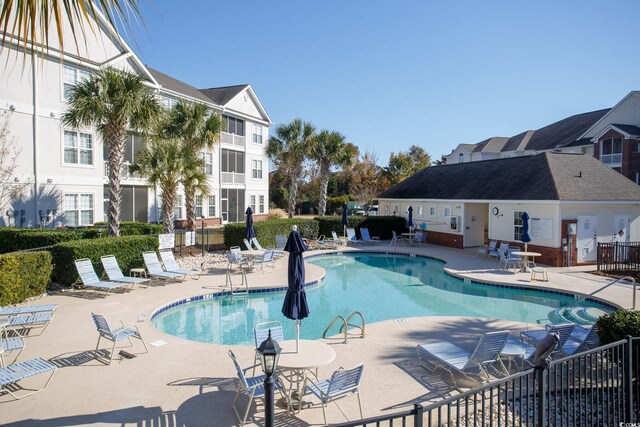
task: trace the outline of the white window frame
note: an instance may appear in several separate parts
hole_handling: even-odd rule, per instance
[[[451,217],[452,213],[451,207],[450,205],[448,206],[443,206],[443,216],[444,218],[448,218]]]
[[[260,213],[266,213],[265,201],[265,197],[264,195],[260,195],[258,198],[259,205],[258,203],[258,205]]]
[[[253,212],[256,213],[257,213],[256,208],[256,195],[250,195],[250,206]]]
[[[211,195],[209,196],[208,197],[208,211],[209,217],[215,217],[216,204],[215,195]]]
[[[513,221],[514,241],[520,241],[522,234],[523,223],[522,216],[524,213],[524,211],[516,210],[514,210],[513,217]]]
[[[201,195],[195,195],[194,199],[195,205],[195,212],[196,218],[201,218],[203,215],[203,196]]]
[[[437,207],[435,206],[429,206],[429,215],[428,213],[429,218],[436,218],[437,216]]]
[[[640,185],[640,171],[635,171],[633,172],[633,176],[632,178],[635,183]]]
[[[93,135],[88,133],[65,129],[62,136],[62,165],[65,166],[93,168],[95,164],[95,147]],[[74,148],[77,162],[67,162],[65,156],[65,152],[69,148]],[[89,152],[91,157],[91,163],[81,163],[81,152]],[[67,134],[73,134],[75,143],[75,147],[67,147]],[[81,143],[88,139],[90,143],[90,148],[81,147]]]
[[[252,140],[253,144],[259,145],[263,145],[263,128],[260,124],[253,123],[252,126]]]
[[[203,151],[204,171],[205,175],[212,176],[213,174],[213,157],[212,153],[204,152]]]
[[[459,153],[458,158],[458,163],[464,163],[464,153],[460,152],[462,153]]]
[[[175,200],[174,207],[173,219],[176,220],[181,219],[183,218],[182,205],[182,195],[177,195]]]
[[[65,221],[68,226],[78,226],[93,225],[95,221],[95,193],[79,192],[69,192],[63,194],[63,208],[65,216]],[[70,225],[66,216],[67,212],[76,212],[77,223]],[[67,196],[75,196],[74,208],[67,208]],[[82,212],[91,212],[91,222],[84,222],[82,219]],[[88,197],[90,201],[91,207],[89,208],[83,208],[82,203],[83,197]]]
[[[262,180],[263,178],[263,163],[261,159],[252,159],[252,179],[257,180]]]
[[[70,65],[63,65],[61,81],[61,100],[66,101],[67,99],[65,86],[74,87],[81,79],[87,79],[92,76],[90,72],[89,72]]]

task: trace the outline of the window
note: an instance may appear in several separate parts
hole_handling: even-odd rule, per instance
[[[223,172],[244,173],[244,153],[237,151],[223,149],[221,154],[222,158],[221,171]]]
[[[424,207],[420,206],[418,208],[417,216],[420,217],[422,216],[423,212],[423,208]]]
[[[632,177],[633,181],[637,184],[640,184],[640,172],[638,171],[634,171],[632,175]]]
[[[68,194],[64,194],[64,216],[66,221],[66,225],[70,226],[91,225],[93,224],[94,207],[93,194]]]
[[[514,211],[514,239],[515,241],[519,241],[521,239],[523,231],[522,232],[523,225],[523,221],[522,217],[524,212],[522,211]]]
[[[436,207],[430,207],[429,210],[429,216],[432,217],[436,217]]]
[[[262,179],[262,161],[260,160],[252,160],[252,178],[255,179]]]
[[[213,165],[213,158],[211,153],[203,153],[204,165],[204,173],[207,175],[212,175],[213,173],[212,169]]]
[[[243,120],[227,116],[223,116],[223,121],[225,125],[226,133],[233,134],[241,136],[245,136],[244,127],[244,122]]]
[[[250,206],[253,212],[256,213],[257,213],[256,208],[256,197],[255,195],[251,195],[250,198]]]
[[[176,106],[177,102],[179,102],[175,99],[167,96],[160,96],[160,104],[166,108],[167,109],[171,109]]]
[[[195,214],[197,218],[201,218],[203,215],[203,209],[202,202],[203,204],[203,199],[202,195],[196,195],[195,198]]]
[[[614,164],[618,164],[622,162],[622,144],[623,142],[621,138],[607,138],[600,142],[600,146],[601,153],[600,160],[604,163],[609,165]]]
[[[182,218],[182,196],[178,195],[175,200],[174,211],[174,220]]]
[[[636,153],[640,153],[640,140],[637,140],[634,146],[634,152]]]
[[[264,195],[260,195],[259,198],[259,212],[262,213],[266,213],[265,206],[265,197]]]
[[[458,158],[458,162],[460,163],[464,163],[464,154],[462,153],[460,153]]]
[[[216,215],[215,211],[216,209],[215,196],[209,196],[208,199],[208,216],[211,217],[215,217]]]
[[[92,136],[89,134],[64,130],[64,163],[68,164],[93,165],[93,151]]]
[[[252,124],[253,132],[252,139],[254,144],[262,144],[263,142],[263,129],[261,125],[257,124]]]
[[[65,100],[68,99],[69,91],[79,82],[84,79],[90,79],[90,73],[86,71],[80,70],[76,68],[71,66],[65,65],[63,71],[63,96]]]
[[[444,217],[450,217],[451,215],[451,208],[449,207],[445,207],[444,210]]]

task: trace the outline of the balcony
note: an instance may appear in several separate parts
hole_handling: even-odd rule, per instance
[[[620,167],[622,162],[622,153],[616,153],[612,154],[601,154],[600,157],[601,162],[610,167]]]
[[[231,145],[237,147],[242,147],[244,148],[246,144],[245,141],[245,136],[235,135],[237,134],[232,134],[224,132],[221,132],[221,143],[227,145]]]
[[[243,173],[225,172],[221,172],[221,183],[224,184],[244,184],[245,182],[245,174]]]
[[[144,179],[138,172],[132,173],[129,172],[129,167],[131,163],[127,161],[125,161],[122,166],[121,171],[121,180],[134,179]],[[103,177],[108,179],[109,167],[108,162],[104,161],[103,164]]]

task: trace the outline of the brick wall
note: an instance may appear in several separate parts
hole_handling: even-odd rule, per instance
[[[461,234],[457,234],[438,232],[427,230],[427,243],[461,249],[463,249],[463,237]]]

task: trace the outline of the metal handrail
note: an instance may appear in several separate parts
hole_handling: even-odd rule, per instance
[[[248,282],[246,276],[246,272],[244,271],[241,272],[242,276],[240,286],[244,286],[245,289],[241,291],[236,291],[234,292],[233,282],[230,271],[227,271],[226,276],[226,280],[225,287],[228,286],[230,287],[230,292],[232,296],[235,295],[245,295],[249,293]]]
[[[568,305],[563,308],[562,315],[566,314],[566,312],[569,308],[574,307],[589,298],[603,290],[619,282],[624,281],[628,281],[632,282],[633,288],[633,300],[632,309],[636,309],[636,290],[637,284],[634,278],[629,276],[625,276],[614,281],[579,299]]]
[[[342,320],[343,325],[340,329],[340,333],[341,333],[343,328],[344,328],[344,343],[347,343],[348,338],[347,335],[347,322],[343,316],[339,315],[333,319],[329,325],[325,330],[323,333],[323,339],[326,338],[326,335],[328,332],[338,320]]]
[[[350,326],[358,328],[362,331],[361,332],[360,338],[364,338],[365,334],[365,321],[364,317],[361,312],[357,311],[354,311],[346,320],[344,325],[340,328],[340,332],[342,332],[342,328],[346,328],[347,331],[349,326]],[[356,316],[360,317],[361,321],[361,326],[349,323],[353,317],[355,317]]]

